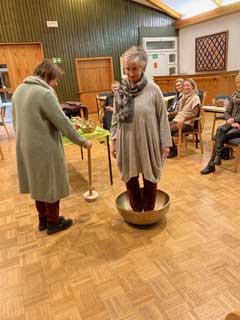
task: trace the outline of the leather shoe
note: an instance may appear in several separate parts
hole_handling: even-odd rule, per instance
[[[67,229],[73,225],[73,220],[71,219],[66,219],[62,216],[60,216],[58,222],[56,223],[49,223],[48,221],[47,228],[47,233],[48,235],[52,235],[53,234]]]
[[[222,161],[221,160],[221,156],[220,155],[216,155],[214,161],[213,159],[212,165],[221,165]]]
[[[204,175],[215,172],[215,170],[216,170],[214,165],[212,165],[208,164],[205,168],[200,171],[201,174]]]

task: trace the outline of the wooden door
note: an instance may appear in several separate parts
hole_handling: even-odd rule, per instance
[[[10,43],[8,44],[0,44],[0,64],[6,64],[8,69],[8,74],[11,87],[11,91],[14,91],[18,85],[22,83],[22,82],[27,76],[32,75],[36,65],[40,63],[44,59],[43,51],[41,43],[16,43],[12,44]]]
[[[76,58],[76,65],[78,82],[80,97],[80,101],[87,106],[90,112],[97,112],[96,97],[99,92],[111,92],[111,84],[114,80],[112,58],[110,57],[97,57],[95,58]]]

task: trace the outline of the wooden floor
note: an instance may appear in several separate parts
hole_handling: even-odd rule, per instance
[[[117,213],[114,202],[117,195],[124,190],[115,162],[113,163],[114,185],[109,185],[106,145],[94,142],[93,153],[94,188],[101,194],[96,203],[86,203],[82,195],[87,189],[87,159],[81,160],[78,147],[71,145],[66,146],[66,154],[72,191],[70,196],[62,202],[61,213],[76,220],[71,229],[53,236],[48,236],[37,231],[37,217],[33,202],[28,195],[19,195],[17,182],[14,138],[7,140],[4,131],[0,129],[0,140],[5,157],[0,163],[0,320],[7,320],[148,320],[223,320],[229,312],[240,308],[240,212],[239,205],[240,183],[240,174],[233,173],[232,161],[227,161],[213,174],[203,177],[198,173],[209,157],[210,144],[209,137],[211,122],[207,121],[204,138],[205,155],[201,156],[199,150],[192,148],[190,143],[187,155],[180,160],[170,158],[166,164],[164,174],[159,186],[171,195],[171,206],[166,221],[149,229],[138,229],[125,224]]]

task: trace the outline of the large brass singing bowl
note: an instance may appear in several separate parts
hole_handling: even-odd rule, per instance
[[[155,207],[153,211],[137,212],[133,211],[130,205],[128,196],[127,192],[124,192],[119,195],[116,199],[116,206],[119,212],[125,221],[136,225],[149,225],[154,224],[161,221],[165,216],[170,206],[170,199],[169,195],[165,192],[161,190],[157,190],[157,195]]]

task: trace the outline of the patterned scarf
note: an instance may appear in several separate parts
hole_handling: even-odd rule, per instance
[[[118,119],[119,122],[124,123],[129,123],[133,122],[134,116],[134,98],[140,94],[140,93],[146,85],[147,83],[147,79],[143,73],[140,81],[133,85],[130,85],[128,79],[123,79],[122,82],[120,89],[114,94],[115,100],[115,106]]]
[[[232,96],[232,97],[234,104],[240,105],[240,90],[238,90],[234,92]]]

